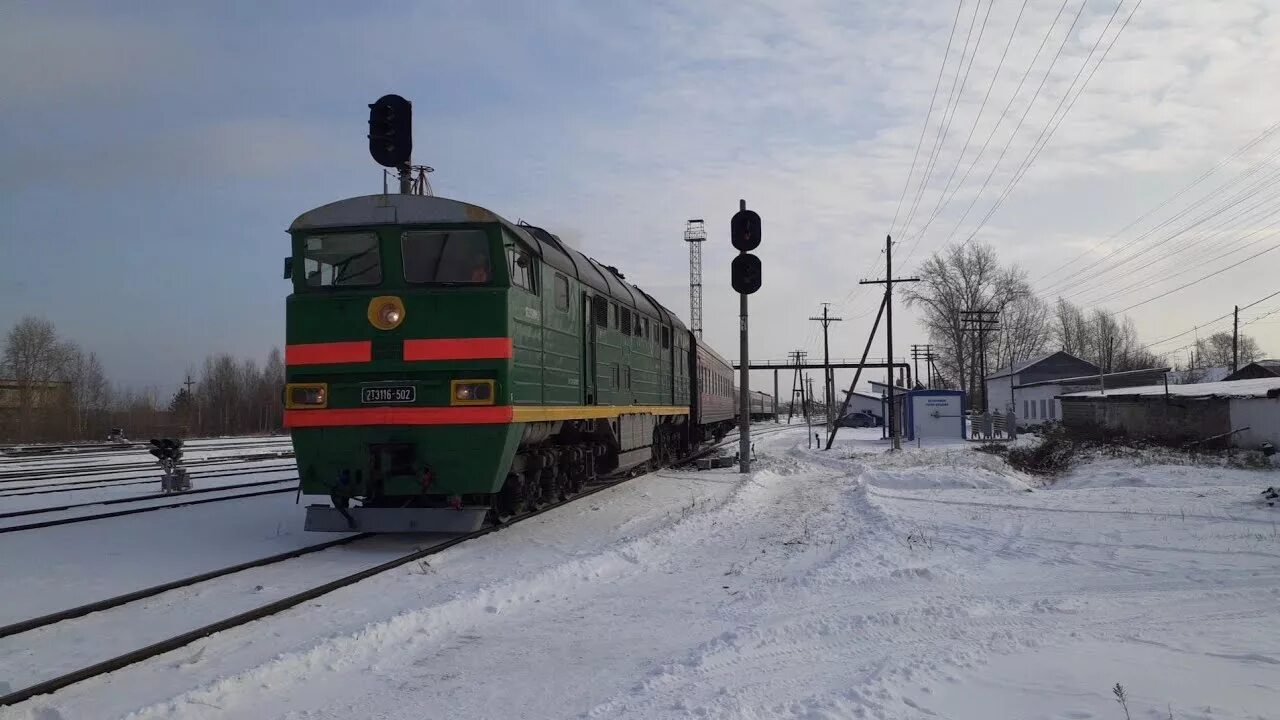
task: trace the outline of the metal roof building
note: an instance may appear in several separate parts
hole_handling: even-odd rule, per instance
[[[1147,385],[1113,390],[1080,392],[1061,396],[1063,423],[1069,427],[1097,429],[1170,443],[1189,443],[1257,449],[1265,442],[1280,446],[1280,376],[1254,379],[1178,385]]]

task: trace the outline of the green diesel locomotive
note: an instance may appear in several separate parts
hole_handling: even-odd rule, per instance
[[[736,398],[731,366],[685,328],[675,315],[611,268],[584,256],[539,227],[512,223],[476,205],[424,195],[386,194],[345,199],[301,214],[291,225],[292,251],[284,270],[294,287],[287,300],[285,423],[292,435],[303,494],[328,496],[329,503],[308,505],[306,529],[324,531],[467,531],[576,492],[598,475],[672,461],[699,443],[724,435],[734,425]],[[772,414],[774,399],[755,393],[752,414]]]

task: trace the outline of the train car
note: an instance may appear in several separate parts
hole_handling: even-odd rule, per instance
[[[776,418],[776,406],[772,395],[759,391],[749,391],[749,399],[750,407],[749,411],[751,420],[764,420]]]
[[[387,194],[348,198],[302,213],[289,228],[293,248],[284,272],[293,289],[286,302],[286,355],[285,424],[292,436],[303,494],[327,496],[329,503],[308,506],[306,528],[321,531],[467,531],[575,492],[598,474],[617,472],[649,462],[664,464],[707,437],[721,437],[732,424],[732,370],[726,361],[691,334],[676,316],[611,268],[581,254],[541,228],[510,222],[482,207],[439,197]]]
[[[705,343],[689,332],[690,346],[696,349],[692,356],[691,375],[694,379],[694,405],[692,409],[693,427],[697,433],[694,441],[719,440],[734,427],[737,421],[737,390],[734,384],[734,372],[732,366]]]

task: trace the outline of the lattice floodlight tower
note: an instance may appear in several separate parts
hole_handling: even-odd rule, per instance
[[[691,219],[687,221],[684,239],[689,245],[689,266],[690,318],[690,328],[697,338],[702,339],[702,243],[706,241],[706,233],[703,219]]]
[[[153,439],[149,442],[153,446],[148,452],[156,457],[164,473],[161,479],[161,488],[164,493],[187,491],[191,489],[191,481],[186,469],[181,466],[183,452],[181,440],[169,438]]]

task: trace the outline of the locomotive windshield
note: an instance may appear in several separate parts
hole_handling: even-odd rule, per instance
[[[457,283],[476,284],[487,283],[492,277],[488,238],[485,231],[477,229],[456,229],[452,230],[413,231],[402,233],[402,249],[404,276],[406,281],[414,283]]]
[[[306,237],[303,246],[304,272],[307,287],[343,287],[377,285],[382,280],[378,238],[373,232],[332,234]]]

